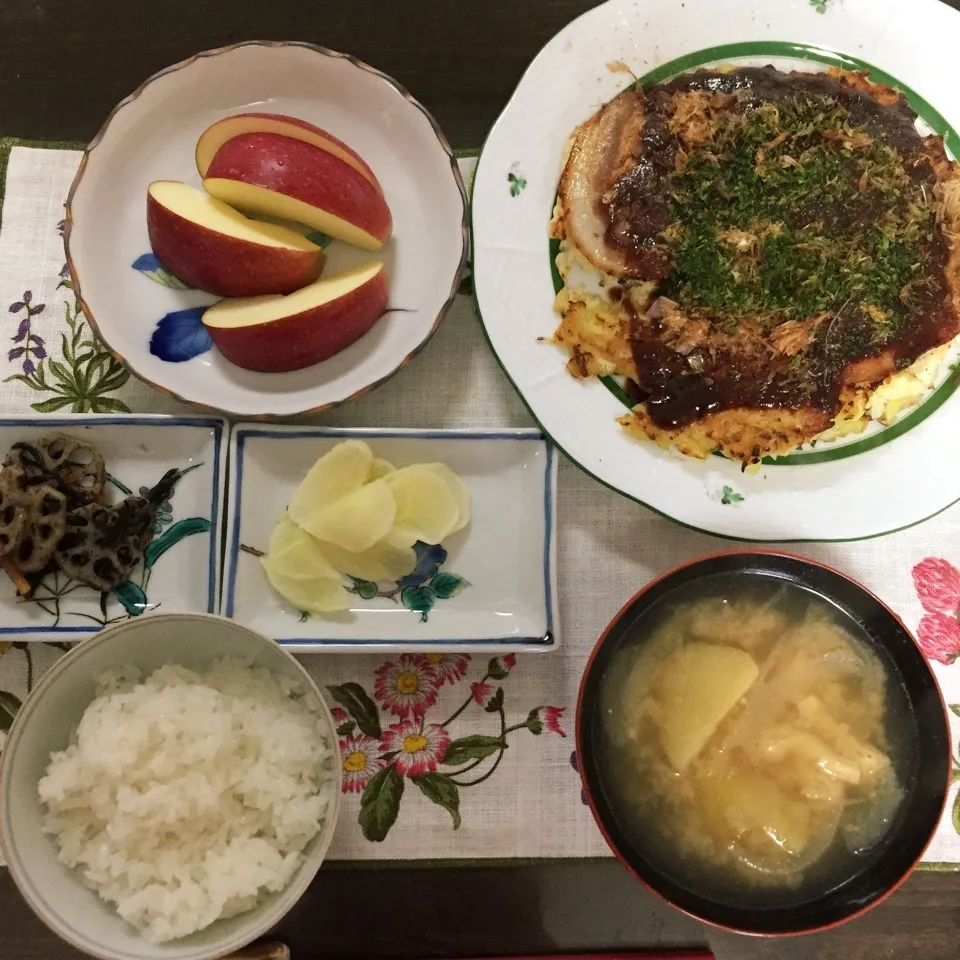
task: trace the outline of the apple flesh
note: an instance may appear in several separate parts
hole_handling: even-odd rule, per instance
[[[251,112],[235,115],[221,119],[207,128],[198,140],[195,151],[196,166],[201,178],[206,177],[208,169],[215,155],[225,142],[239,135],[250,133],[271,133],[283,135],[309,143],[330,153],[354,168],[380,189],[379,184],[373,172],[363,159],[346,144],[323,129],[298,118],[277,114]]]
[[[324,251],[295,231],[287,228],[253,221],[201,190],[181,182],[157,180],[147,188],[147,221],[150,243],[154,253],[167,269],[189,286],[222,296],[235,297],[290,293],[317,280],[325,261]]]
[[[287,372],[307,367],[332,357],[363,336],[383,314],[386,308],[388,289],[386,274],[382,262],[371,262],[332,277],[320,280],[288,296],[272,296],[220,301],[204,312],[203,322],[221,353],[231,362],[246,369],[262,372]]]
[[[257,216],[269,216],[308,225],[346,243],[371,251],[380,250],[392,231],[392,216],[380,188],[352,166],[328,151],[307,142],[276,133],[250,133],[233,137],[221,146],[208,167],[203,186],[210,194],[234,207]]]

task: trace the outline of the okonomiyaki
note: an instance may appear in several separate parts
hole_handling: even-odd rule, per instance
[[[918,132],[917,119],[903,95],[856,72],[788,73],[763,67],[697,71],[621,93],[577,129],[569,143],[550,232],[561,243],[556,265],[564,283],[554,305],[563,318],[553,338],[569,352],[568,371],[575,377],[622,377],[634,406],[620,421],[631,434],[700,458],[717,451],[746,465],[865,428],[871,419],[887,423],[922,400],[938,377],[949,345],[960,332],[960,167],[947,156],[942,137]]]

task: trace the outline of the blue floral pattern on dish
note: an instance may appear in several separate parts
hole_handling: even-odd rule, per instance
[[[203,354],[212,348],[213,342],[201,319],[207,307],[200,306],[169,312],[159,321],[150,340],[150,353],[162,360],[173,363],[185,362]]]
[[[131,266],[148,278],[166,287],[183,290],[192,289],[168,270],[153,253],[146,253],[137,258]]]

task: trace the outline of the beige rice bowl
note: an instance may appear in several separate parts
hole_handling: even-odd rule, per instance
[[[167,664],[144,677],[133,667],[104,673],[98,680],[95,700],[87,707],[65,750],[54,753],[37,790],[45,810],[44,829],[55,842],[60,859],[151,943],[162,943],[186,936],[253,908],[264,895],[285,889],[302,863],[304,849],[336,809],[335,753],[326,721],[295,681],[235,658],[225,658],[200,671]]]

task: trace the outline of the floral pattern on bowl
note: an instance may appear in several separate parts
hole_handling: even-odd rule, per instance
[[[57,431],[90,442],[102,452],[108,470],[106,502],[114,502],[152,487],[168,469],[177,469],[180,476],[172,494],[159,505],[154,526],[154,537],[130,578],[108,593],[101,593],[56,571],[46,576],[27,599],[20,598],[5,577],[0,585],[0,639],[8,641],[79,640],[109,624],[158,610],[216,612],[219,604],[220,534],[226,449],[226,423],[214,419],[137,416],[124,418],[90,415],[62,419],[39,417],[0,419],[0,448],[4,453],[14,442]]]
[[[65,238],[71,279],[87,319],[113,355],[145,381],[183,401],[241,417],[289,416],[322,410],[363,394],[390,377],[422,348],[437,329],[456,295],[467,256],[466,196],[458,165],[439,128],[422,106],[384,74],[351,58],[309,44],[265,41],[240,43],[196,56],[157,73],[118,106],[84,156],[68,197]],[[152,181],[169,178],[200,186],[194,150],[200,134],[217,120],[254,109],[293,116],[327,129],[355,149],[373,169],[390,207],[394,225],[392,238],[375,257],[383,260],[389,281],[388,310],[361,340],[318,365],[282,374],[258,373],[233,366],[211,344],[199,316],[215,297],[185,287],[150,251],[145,211],[146,190]],[[357,265],[372,256],[335,240],[327,250],[326,277]],[[118,228],[103,231],[105,221]]]
[[[537,430],[348,430],[290,426],[265,427],[241,424],[234,428],[231,444],[231,521],[227,547],[223,613],[299,652],[421,649],[458,651],[545,650],[557,645],[555,513],[556,458]],[[351,436],[367,441],[376,453],[398,466],[441,460],[462,477],[471,492],[472,518],[469,525],[442,544],[416,544],[417,568],[389,585],[348,578],[345,582],[355,598],[349,611],[322,617],[304,615],[270,588],[258,559],[296,486],[313,463],[334,444]]]
[[[440,573],[440,568],[446,561],[448,554],[446,549],[440,544],[431,545],[418,541],[414,545],[417,564],[414,570],[389,584],[380,583],[351,576],[344,578],[350,583],[344,589],[361,600],[388,599],[419,615],[422,622],[426,623],[437,600],[445,600],[453,598],[470,585],[469,581],[457,574],[446,571]],[[265,556],[263,551],[242,543],[239,551],[258,557]],[[305,622],[311,615],[304,610],[301,614],[300,622]]]

